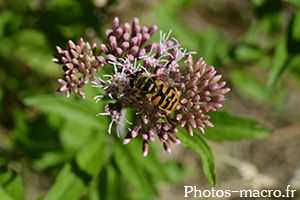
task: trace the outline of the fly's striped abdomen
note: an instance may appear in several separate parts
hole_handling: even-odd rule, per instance
[[[153,95],[151,99],[151,103],[155,106],[158,106],[161,110],[168,111],[173,111],[177,105],[179,101],[177,94],[177,92],[172,88],[167,86],[165,83],[161,82],[160,81],[160,86],[158,91]]]

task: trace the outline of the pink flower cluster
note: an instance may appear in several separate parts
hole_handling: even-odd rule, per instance
[[[149,43],[150,38],[157,30],[156,24],[149,28],[139,25],[139,20],[135,17],[132,24],[126,23],[121,27],[119,27],[119,18],[114,18],[112,28],[106,31],[109,43],[100,45],[100,51],[96,51],[97,44],[92,45],[80,39],[78,46],[71,41],[68,42],[67,50],[62,50],[59,46],[57,48],[59,55],[55,55],[54,62],[62,65],[65,73],[63,78],[58,80],[62,85],[57,91],[66,92],[67,98],[72,91],[84,98],[83,87],[91,80],[94,87],[101,88],[105,93],[95,97],[97,102],[107,96],[115,102],[106,105],[103,113],[97,115],[108,115],[112,119],[108,129],[110,134],[113,129],[113,123],[118,123],[117,134],[120,135],[119,125],[124,125],[125,121],[130,127],[123,141],[124,144],[128,144],[131,140],[139,135],[143,138],[143,156],[148,155],[149,143],[155,141],[156,135],[163,144],[164,148],[168,153],[171,152],[170,142],[180,145],[180,141],[176,136],[178,126],[185,127],[189,134],[193,136],[193,127],[204,133],[204,126],[213,127],[208,114],[209,111],[214,111],[222,106],[222,103],[225,99],[224,94],[231,90],[228,88],[224,88],[226,82],[219,82],[222,75],[216,75],[216,69],[212,66],[207,66],[202,57],[194,63],[192,55],[197,52],[187,52],[175,38],[170,38],[171,30],[167,35],[160,30],[160,41]],[[179,90],[177,95],[185,109],[179,108],[171,112],[161,111],[161,113],[157,113],[157,109],[148,101],[130,87],[128,75],[142,70],[147,75],[154,77],[167,84],[168,87],[175,87]],[[125,119],[123,111],[135,109],[137,119],[136,123],[132,123]],[[109,65],[113,66],[112,75],[106,75],[96,78],[96,73]],[[164,115],[170,124],[167,123],[158,115]]]

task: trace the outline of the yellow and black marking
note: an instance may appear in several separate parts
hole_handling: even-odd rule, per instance
[[[168,111],[170,112],[174,110],[179,102],[179,99],[177,95],[177,89],[175,88],[169,87],[164,83],[160,81],[156,81],[156,86],[159,86],[159,89],[155,92],[157,93],[152,94],[150,101],[154,106],[159,106],[160,109],[164,111]]]
[[[142,71],[138,71],[134,73],[133,73],[128,76],[129,78],[129,83],[131,87],[131,88],[135,89],[138,93],[146,97],[146,100],[147,98],[149,102],[155,106],[157,110],[157,114],[161,117],[164,117],[165,120],[169,126],[170,127],[171,127],[165,115],[160,114],[160,110],[171,112],[175,109],[178,104],[183,108],[186,110],[180,103],[179,100],[177,93],[178,93],[177,89],[174,87],[170,87],[165,83],[162,81],[158,79],[158,76],[154,77],[147,75],[143,72]]]

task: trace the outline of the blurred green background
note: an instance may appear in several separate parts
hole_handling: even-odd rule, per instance
[[[145,1],[139,0],[92,0],[88,1],[70,0],[15,0],[9,1],[0,0],[0,196],[0,200],[45,199],[63,200],[86,199],[184,199],[184,185],[197,186],[197,189],[210,189],[216,180],[206,178],[205,163],[210,162],[210,170],[215,170],[218,178],[218,189],[229,190],[270,188],[284,190],[289,183],[296,190],[300,191],[300,105],[300,0],[197,0],[162,0]],[[165,153],[159,142],[150,143],[150,154],[146,158],[142,157],[141,138],[134,139],[130,144],[123,146],[122,139],[107,133],[109,117],[96,117],[96,113],[103,112],[104,102],[95,103],[93,97],[100,92],[94,88],[86,88],[86,100],[82,100],[74,94],[67,100],[62,93],[55,92],[60,85],[56,80],[62,76],[62,68],[51,61],[57,46],[65,48],[69,39],[77,43],[81,37],[87,42],[100,44],[107,41],[105,34],[115,16],[119,16],[121,27],[124,22],[132,22],[133,17],[139,17],[141,25],[157,24],[159,30],[166,32],[172,29],[172,36],[181,42],[183,47],[198,52],[194,59],[202,56],[208,65],[213,65],[232,90],[227,95],[221,111],[211,114],[215,128],[206,128],[206,138],[215,158],[215,169],[213,159],[198,152],[204,149],[199,142],[195,152],[181,146],[172,146],[172,154]],[[158,41],[160,32],[156,32],[153,40]],[[233,196],[227,199],[237,198]]]

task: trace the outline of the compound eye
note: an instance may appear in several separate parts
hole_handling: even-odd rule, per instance
[[[129,84],[131,88],[135,88],[134,87],[136,80],[132,79],[130,79]]]
[[[136,76],[136,75],[132,73],[126,76],[129,77],[131,79],[135,78]]]

